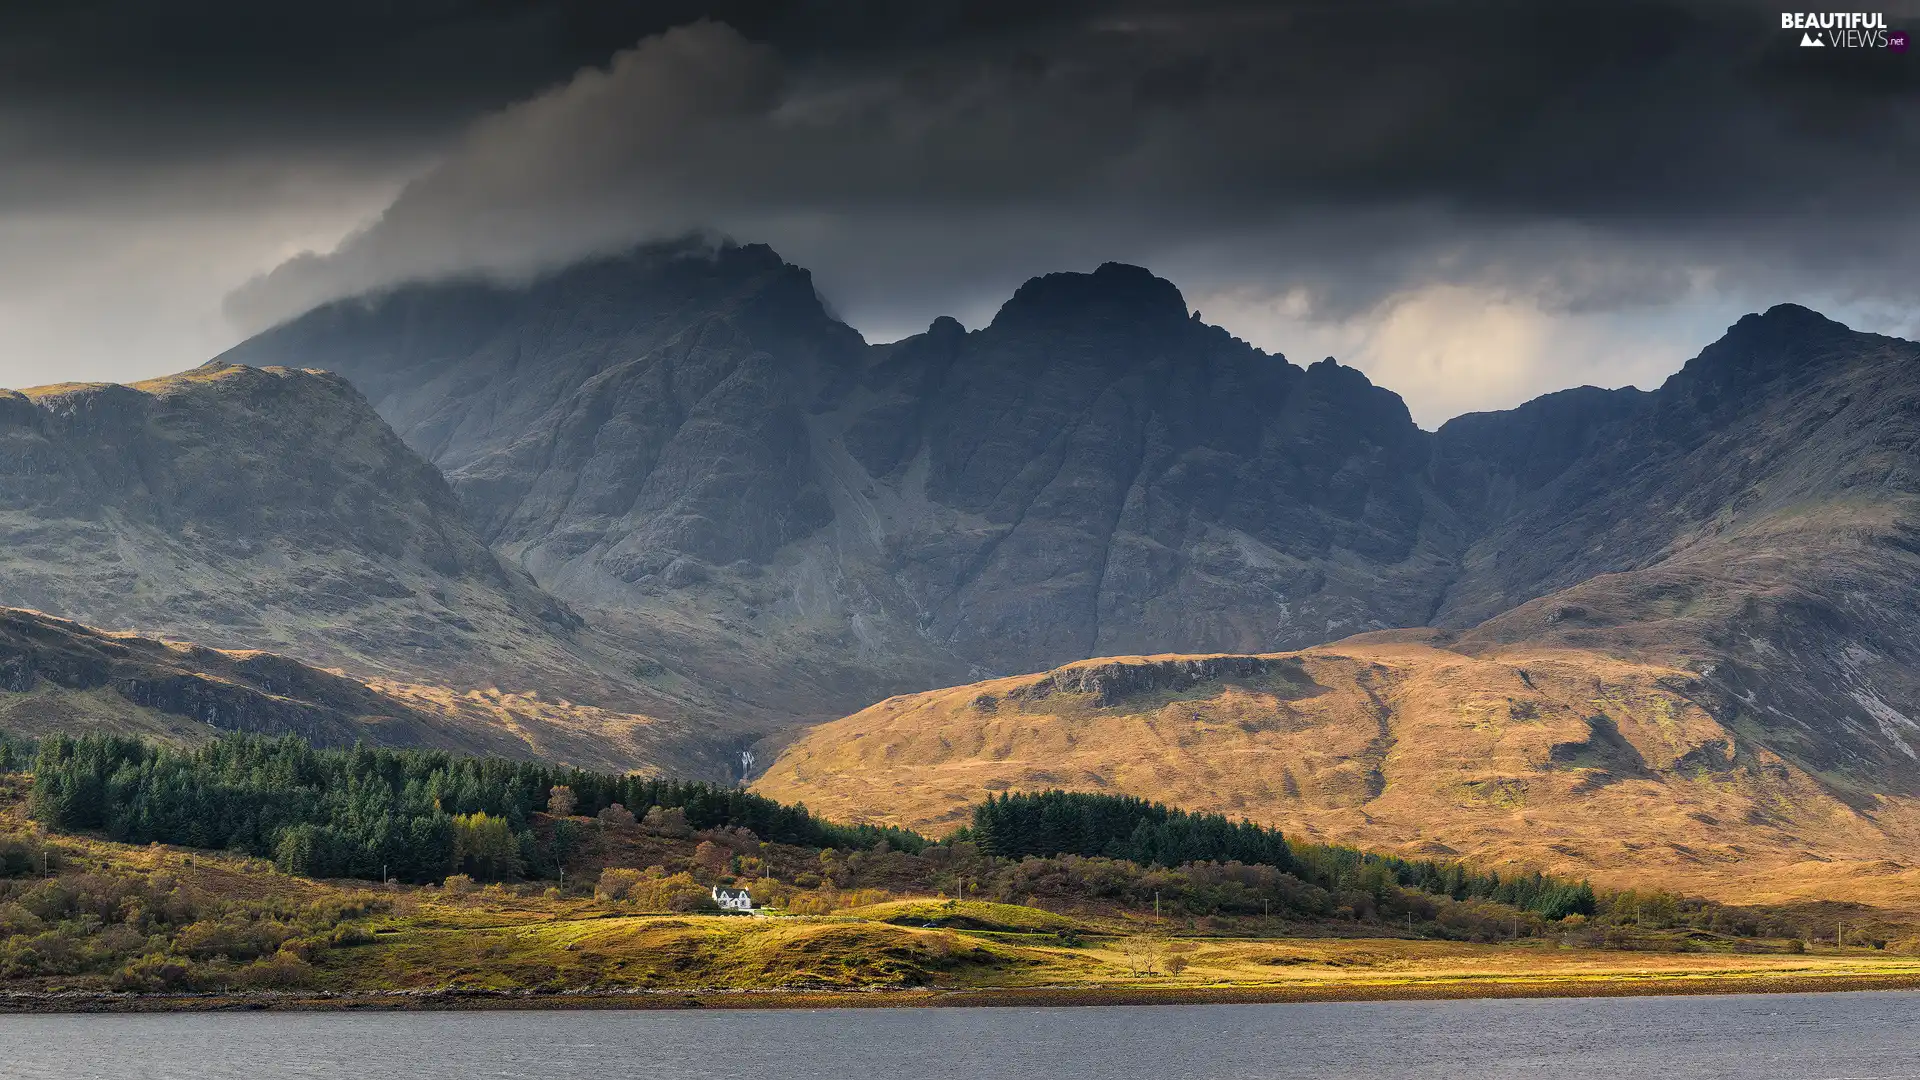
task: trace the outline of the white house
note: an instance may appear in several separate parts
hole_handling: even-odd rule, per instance
[[[754,909],[750,893],[744,889],[729,889],[716,886],[712,888],[711,895],[714,902],[724,912],[750,912]]]

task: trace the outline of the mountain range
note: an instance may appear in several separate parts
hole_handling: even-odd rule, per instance
[[[44,387],[0,398],[0,601],[107,628],[287,654],[470,732],[498,725],[524,754],[731,778],[745,748],[762,788],[855,817],[933,825],[988,784],[1111,785],[1397,845],[1489,853],[1531,806],[1571,835],[1656,806],[1691,807],[1695,848],[1748,844],[1782,867],[1834,844],[1865,860],[1899,852],[1920,786],[1920,644],[1910,626],[1920,601],[1920,344],[1856,332],[1792,304],[1746,317],[1656,390],[1577,388],[1422,431],[1397,396],[1330,358],[1301,367],[1205,323],[1171,283],[1124,264],[1031,279],[977,330],[944,318],[906,340],[870,346],[823,304],[808,274],[761,245],[654,244],[518,282],[426,282],[328,304],[249,340],[199,370],[141,385]],[[1260,676],[1210,674],[1105,701],[1074,689],[1064,713],[1005,695],[1094,657],[1254,656]],[[1528,848],[1537,861],[1604,867],[1623,860],[1571,843]],[[1205,714],[1231,698],[1235,737]],[[1272,664],[1300,665],[1276,692]]]

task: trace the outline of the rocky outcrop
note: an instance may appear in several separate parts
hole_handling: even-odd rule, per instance
[[[1058,694],[1083,695],[1105,709],[1161,692],[1190,692],[1203,685],[1227,681],[1242,682],[1269,681],[1304,683],[1307,678],[1297,657],[1239,656],[1153,658],[1136,662],[1109,661],[1069,665],[1007,691],[1007,699],[1030,705]]]

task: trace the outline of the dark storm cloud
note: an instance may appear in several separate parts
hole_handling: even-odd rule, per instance
[[[1345,318],[1440,282],[1571,314],[1666,307],[1708,288],[1910,302],[1920,196],[1920,53],[1800,48],[1772,5],[1696,0],[1657,2],[1124,2],[521,3],[435,0],[264,5],[212,0],[181,6],[118,1],[0,9],[0,146],[15,166],[0,176],[0,206],[148,182],[229,186],[248,164],[307,162],[305,175],[412,176],[381,215],[336,247],[290,260],[235,294],[229,310],[253,326],[321,299],[411,278],[471,270],[513,275],[587,252],[702,228],[775,243],[863,327],[901,331],[949,309],[974,314],[1028,274],[1112,257],[1150,263],[1204,292],[1232,286],[1292,297],[1316,318]],[[1920,0],[1881,0],[1893,25],[1920,26]]]
[[[1771,5],[1712,2],[1252,2],[1064,3],[815,2],[521,3],[504,0],[373,0],[265,4],[220,0],[158,5],[128,0],[0,6],[0,97],[13,111],[85,119],[56,133],[77,143],[102,132],[133,156],[217,142],[442,131],[549,86],[667,29],[706,19],[770,47],[782,79],[895,93],[854,119],[932,122],[950,142],[914,141],[922,159],[864,166],[849,197],[991,204],[1006,198],[1092,195],[1194,199],[1188,211],[1238,217],[1306,196],[1364,203],[1438,198],[1461,210],[1598,217],[1743,212],[1780,200],[1882,194],[1911,187],[1920,68],[1912,56],[1798,49]],[[807,180],[837,171],[848,133],[789,162]],[[779,200],[786,177],[765,177],[768,196]]]
[[[1703,1],[1688,3],[1418,3],[682,6],[568,35],[587,9],[485,9],[489,19],[543,26],[551,56],[577,58],[614,39],[705,13],[709,19],[656,34],[552,90],[482,119],[365,234],[330,258],[303,260],[247,294],[243,305],[273,316],[329,293],[468,266],[512,271],[602,246],[704,226],[776,241],[862,305],[918,287],[937,294],[1066,259],[1210,248],[1216,263],[1314,286],[1330,305],[1350,307],[1434,273],[1515,279],[1569,309],[1670,298],[1675,274],[1772,274],[1751,264],[1811,260],[1829,270],[1911,268],[1907,245],[1883,234],[1886,223],[1913,220],[1920,163],[1920,61],[1883,51],[1802,50],[1771,8]],[[1268,251],[1230,251],[1232,238],[1258,238]]]

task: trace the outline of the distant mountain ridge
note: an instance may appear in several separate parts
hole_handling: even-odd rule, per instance
[[[352,379],[408,442],[447,471],[475,528],[548,591],[699,679],[726,681],[758,705],[782,698],[796,715],[831,716],[882,694],[1117,650],[1197,644],[1222,650],[1309,644],[1352,631],[1422,622],[1438,601],[1465,531],[1421,477],[1430,442],[1395,396],[1331,361],[1300,369],[1190,317],[1177,288],[1134,266],[1035,278],[987,326],[970,334],[949,318],[902,342],[870,347],[824,310],[807,275],[762,246],[708,250],[667,247],[581,265],[524,288],[470,284],[426,285],[326,307],[239,346],[223,361],[323,365]],[[472,325],[454,313],[487,311]]]

